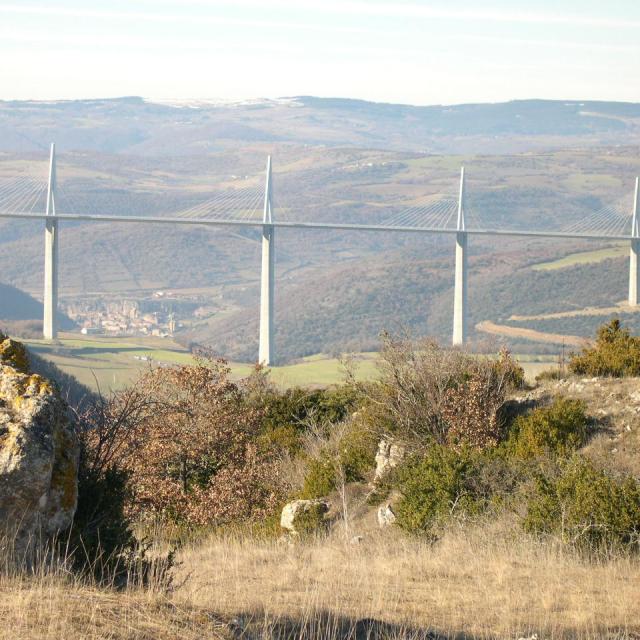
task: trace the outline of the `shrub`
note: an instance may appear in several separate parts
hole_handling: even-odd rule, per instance
[[[116,466],[99,471],[91,466],[87,458],[90,454],[83,448],[80,461],[78,481],[78,502],[69,541],[64,541],[65,546],[72,551],[74,567],[81,571],[89,571],[100,581],[110,581],[128,572],[130,567],[126,559],[137,551],[138,544],[133,533],[133,525],[125,511],[128,498],[127,474]]]
[[[578,455],[563,465],[557,475],[539,475],[536,480],[534,491],[528,502],[526,516],[523,523],[525,529],[530,532],[555,535],[565,542],[573,544],[582,549],[592,551],[615,548],[637,549],[640,533],[640,483],[630,476],[616,477],[602,470],[596,469],[591,462]]]
[[[135,454],[126,457],[133,499],[131,505],[133,512],[143,515],[152,515],[193,526],[220,524],[236,520],[263,518],[277,507],[281,498],[276,470],[265,451],[260,451],[256,443],[261,417],[259,409],[247,404],[241,388],[229,380],[230,371],[225,362],[200,360],[195,365],[154,369],[140,378],[137,387],[150,404],[141,419],[140,428],[128,445]]]
[[[453,518],[461,518],[480,514],[491,504],[495,496],[500,494],[515,481],[511,476],[505,460],[495,452],[481,452],[470,449],[455,450],[442,445],[431,445],[424,456],[412,458],[396,472],[396,483],[402,497],[397,506],[397,523],[404,529],[411,532],[433,534],[437,528]]]
[[[598,328],[595,344],[582,349],[581,354],[574,354],[570,356],[569,367],[572,372],[581,375],[622,377],[640,375],[640,338],[632,336],[627,328],[622,327],[619,319],[615,318]]]
[[[555,368],[553,369],[546,369],[540,372],[535,378],[536,382],[550,381],[564,379],[566,375],[560,368]]]
[[[314,437],[313,442],[307,445],[306,471],[299,497],[309,499],[325,497],[337,488],[340,483],[357,482],[364,481],[368,472],[373,468],[377,446],[377,439],[360,420],[354,419],[328,428],[326,435],[318,434]]]
[[[500,437],[502,426],[499,414],[509,389],[522,384],[523,372],[505,350],[498,359],[472,355],[456,349],[444,349],[432,340],[413,342],[384,335],[380,366],[382,375],[379,383],[370,385],[369,392],[372,407],[377,411],[374,420],[379,431],[395,433],[405,440],[425,443],[430,441],[482,448],[496,443]]]
[[[126,443],[139,428],[139,418],[147,410],[147,399],[134,388],[113,394],[108,400],[101,396],[94,398],[91,404],[85,402],[76,414],[80,444],[80,454],[78,474],[78,503],[68,541],[64,540],[66,550],[71,552],[76,570],[89,571],[100,581],[112,581],[121,582],[132,571],[131,559],[139,554],[141,548],[133,533],[133,524],[127,513],[127,505],[131,497],[125,459],[128,452]],[[151,566],[143,561],[136,567],[144,572]]]
[[[292,455],[296,455],[302,449],[304,433],[313,425],[334,424],[344,421],[357,406],[360,400],[358,392],[354,387],[347,385],[319,390],[309,390],[297,387],[288,389],[283,392],[270,387],[257,398],[253,398],[254,405],[259,408],[262,416],[261,427],[261,442],[268,448],[274,446]]]
[[[587,420],[584,403],[578,400],[557,397],[549,406],[537,408],[525,415],[516,417],[512,425],[506,446],[510,454],[522,459],[536,458],[544,455],[563,456],[570,454],[585,443],[587,432]]]
[[[307,465],[307,470],[302,488],[299,495],[300,499],[314,499],[328,496],[331,492],[335,490],[337,483],[337,466],[335,461],[327,454],[323,454],[321,457],[308,460]]]
[[[326,530],[328,525],[328,521],[325,516],[327,510],[327,506],[321,503],[309,504],[305,509],[301,509],[296,516],[293,523],[295,528],[298,533],[304,536],[308,536]]]

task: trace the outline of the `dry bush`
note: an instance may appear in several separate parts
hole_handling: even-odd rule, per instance
[[[500,410],[510,389],[523,383],[522,369],[514,362],[506,351],[501,353],[498,359],[472,355],[461,350],[444,348],[431,339],[415,341],[404,338],[396,339],[384,334],[380,363],[381,382],[367,386],[368,396],[374,418],[381,430],[397,434],[403,438],[420,442],[432,440],[441,444],[466,444],[481,448],[495,444],[501,435]]]
[[[135,454],[135,447],[139,445],[144,418],[153,408],[153,402],[135,385],[105,398],[100,394],[92,403],[82,405],[75,413],[80,443],[80,456],[78,474],[78,503],[72,528],[66,540],[61,541],[65,553],[73,557],[74,568],[84,573],[88,572],[101,581],[111,581],[116,575],[126,580],[131,567],[130,559],[143,552],[133,533],[133,526],[127,510],[131,495],[129,490],[127,465],[129,457]]]
[[[455,447],[466,446],[483,449],[497,445],[504,435],[504,421],[501,413],[508,391],[522,383],[522,371],[507,351],[502,350],[497,361],[477,358],[472,359],[468,364],[466,374],[463,379],[454,381],[453,386],[446,391],[442,410],[443,416],[449,427],[447,438],[448,442]]]
[[[281,499],[277,487],[276,467],[262,451],[259,456],[255,440],[260,428],[260,410],[245,403],[241,388],[229,379],[230,370],[224,361],[210,361],[200,360],[195,365],[153,369],[138,381],[137,387],[150,405],[128,445],[131,453],[126,459],[130,485],[133,495],[132,506],[137,514],[153,514],[176,521],[199,525],[217,524],[231,520],[260,518],[272,512]]]

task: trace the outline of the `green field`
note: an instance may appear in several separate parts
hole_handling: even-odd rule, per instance
[[[573,253],[556,260],[535,264],[530,268],[541,271],[548,270],[555,270],[582,264],[598,263],[608,259],[626,256],[629,250],[628,246],[624,245],[617,245],[606,248],[585,252]]]
[[[144,370],[154,365],[189,364],[194,362],[193,356],[181,346],[169,339],[139,337],[85,337],[65,332],[56,342],[50,343],[43,340],[24,340],[32,351],[50,361],[82,383],[94,389],[100,388],[103,392],[119,389],[129,384]],[[284,387],[298,386],[321,387],[342,382],[345,378],[345,369],[340,360],[323,354],[315,354],[288,365],[271,368],[271,379],[277,384]],[[527,379],[532,381],[541,370],[553,367],[556,360],[555,356],[544,355],[516,354],[516,358],[524,368]],[[376,361],[378,354],[374,352],[365,352],[353,355],[353,363],[357,380],[373,379],[377,375]],[[235,379],[247,376],[252,368],[252,364],[231,362],[232,375]]]
[[[75,377],[82,383],[94,389],[98,387],[104,391],[121,388],[131,383],[141,371],[155,364],[191,364],[194,357],[182,347],[169,339],[155,338],[141,338],[83,337],[76,334],[63,334],[54,344],[40,340],[25,340],[30,349]],[[270,368],[273,381],[283,386],[324,386],[341,382],[345,376],[344,368],[338,359],[320,354],[308,357],[290,365]],[[375,353],[361,353],[355,357],[356,376],[361,379],[369,379],[375,375]],[[248,375],[251,370],[251,364],[231,362],[232,375],[238,378]]]

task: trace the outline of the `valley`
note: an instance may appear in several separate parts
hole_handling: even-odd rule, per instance
[[[474,127],[468,123],[474,108],[465,106],[445,127],[426,130],[442,117],[434,111],[358,102],[303,99],[255,105],[166,105],[133,99],[47,104],[0,103],[3,127],[20,117],[22,137],[7,133],[0,157],[0,179],[45,175],[49,122],[57,122],[59,212],[116,213],[120,215],[174,215],[219,194],[261,189],[265,156],[273,155],[275,219],[381,223],[436,196],[456,197],[459,167],[464,163],[467,177],[467,219],[470,226],[539,229],[575,224],[611,201],[622,212],[629,210],[633,177],[640,172],[639,115],[631,105],[592,105],[593,120],[554,102],[509,103],[492,109],[478,105]],[[253,362],[257,356],[260,243],[259,230],[66,222],[61,227],[60,310],[90,334],[142,338],[153,333],[168,335],[186,348],[200,343],[235,362]],[[276,364],[284,365],[315,354],[375,351],[382,330],[434,336],[445,343],[450,339],[453,290],[453,245],[451,237],[280,229],[276,235]],[[475,328],[486,322],[510,328],[490,336],[519,353],[557,353],[557,342],[536,342],[534,332],[584,337],[625,298],[627,249],[619,244],[596,241],[472,237],[470,244],[470,337],[473,348],[483,349],[488,334]],[[36,301],[42,298],[42,228],[36,221],[0,220],[0,281],[31,294]],[[7,318],[0,298],[0,323],[30,320],[32,336],[39,317],[31,310],[28,318]],[[103,137],[105,126],[120,130],[115,147]],[[73,124],[86,121],[94,137],[80,137]],[[570,330],[552,323],[569,313],[575,313]],[[271,133],[276,125],[291,124],[286,139]],[[491,138],[483,126],[492,127],[499,113],[501,130]],[[225,133],[196,148],[193,143],[216,131]],[[581,311],[588,306],[602,309],[590,319]],[[365,144],[362,131],[377,131]],[[525,128],[518,116],[525,112],[529,119]],[[626,145],[617,145],[624,129]],[[262,215],[256,200],[254,216]]]

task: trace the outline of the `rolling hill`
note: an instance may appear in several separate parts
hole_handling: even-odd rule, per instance
[[[612,102],[525,100],[494,104],[416,106],[367,102],[359,100],[299,96],[277,100],[258,100],[233,104],[202,101],[155,103],[136,96],[114,99],[41,102],[0,102],[0,137],[4,149],[15,151],[30,151],[55,138],[63,150],[79,149],[113,153],[131,153],[147,155],[193,155],[258,143],[280,143],[423,151],[442,153],[511,152],[551,146],[556,148],[586,144],[627,144],[640,141],[640,104]]]

